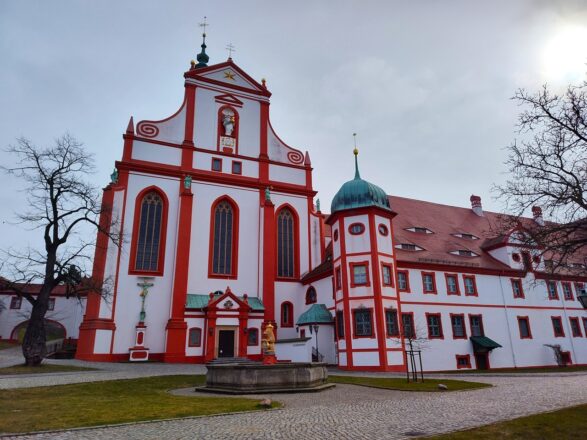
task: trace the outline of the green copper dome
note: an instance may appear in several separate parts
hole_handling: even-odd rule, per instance
[[[358,162],[357,158],[358,152],[355,148],[354,152],[355,156],[355,178],[343,184],[333,199],[331,206],[331,213],[349,209],[374,206],[391,211],[391,209],[387,195],[383,189],[371,183],[361,179],[358,168]]]

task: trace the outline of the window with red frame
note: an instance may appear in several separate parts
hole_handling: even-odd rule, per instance
[[[410,291],[409,280],[409,272],[407,271],[398,271],[397,275],[398,279],[398,289],[399,291],[408,292]]]
[[[426,317],[427,320],[428,334],[429,339],[443,339],[443,334],[442,328],[441,315],[439,314],[427,314]]]
[[[367,264],[351,264],[352,273],[352,277],[353,285],[356,286],[368,285],[368,275],[367,271],[368,269]]]
[[[416,331],[414,323],[414,319],[413,314],[409,313],[401,313],[402,321],[402,332],[404,338],[412,339],[416,338]]]
[[[295,261],[296,255],[294,231],[295,225],[295,219],[293,214],[290,209],[284,208],[279,213],[277,219],[277,265],[278,277],[293,278],[295,275]]]
[[[575,290],[577,295],[584,295],[587,293],[586,291],[585,284],[583,283],[577,283],[579,282],[575,283]]]
[[[342,279],[341,268],[339,267],[337,267],[335,271],[336,279],[336,289],[337,291],[342,289]]]
[[[563,282],[562,285],[563,295],[565,300],[573,300],[573,295],[572,290],[571,283],[567,282]]]
[[[358,235],[362,234],[365,230],[365,226],[361,223],[354,223],[349,226],[349,233],[353,235]]]
[[[434,273],[430,273],[422,272],[423,292],[426,293],[436,293],[436,290],[435,277]]]
[[[345,334],[344,329],[344,318],[343,311],[341,310],[337,310],[336,313],[336,323],[337,333],[338,339],[343,339]]]
[[[379,224],[378,229],[379,233],[383,236],[387,236],[388,234],[388,230],[387,226],[383,224]]]
[[[522,281],[519,279],[511,279],[512,289],[514,298],[524,298],[524,295],[522,285]]]
[[[217,204],[214,210],[213,217],[213,227],[212,273],[216,275],[234,275],[233,264],[233,250],[235,246],[234,240],[235,236],[235,214],[232,206],[228,201],[224,200]]]
[[[471,315],[469,316],[471,332],[471,336],[475,337],[479,337],[484,336],[484,330],[482,318],[482,315]]]
[[[583,317],[582,320],[583,324],[583,328],[585,336],[587,337],[587,318],[585,317]]]
[[[563,337],[565,336],[561,318],[559,317],[551,317],[554,335],[556,337]]]
[[[354,309],[353,312],[355,328],[355,337],[369,337],[373,335],[372,317],[370,309]]]
[[[259,333],[258,329],[254,328],[250,328],[248,329],[247,340],[247,345],[250,346],[257,346],[259,342],[259,336],[258,338]]]
[[[382,267],[382,277],[383,285],[393,287],[393,273],[392,268],[391,266],[387,264],[383,264]]]
[[[458,295],[460,294],[459,290],[458,279],[457,275],[451,274],[445,274],[446,278],[447,294],[450,295]]]
[[[14,296],[11,298],[10,309],[17,310],[21,308],[22,304],[22,298],[17,296]]]
[[[531,339],[532,337],[530,327],[529,318],[527,317],[517,317],[518,321],[519,331],[521,340],[522,339]]]
[[[464,291],[466,296],[475,296],[477,295],[477,291],[475,277],[473,276],[463,275]]]
[[[48,311],[54,311],[55,307],[55,302],[56,302],[55,298],[50,298],[48,302]]]
[[[139,227],[136,244],[136,254],[134,266],[134,270],[153,272],[158,271],[160,263],[160,250],[162,231],[164,204],[163,200],[157,192],[151,191],[146,194],[143,198],[140,207]]]
[[[338,229],[336,229],[333,234],[333,238],[335,242],[338,241],[339,234],[338,233]]]
[[[212,171],[219,172],[223,171],[222,170],[222,159],[218,158],[213,158],[212,161],[212,165],[211,167]]]
[[[201,345],[201,336],[202,332],[201,328],[190,328],[188,334],[188,346],[191,347],[200,347]]]
[[[281,306],[281,327],[293,327],[293,305],[289,302],[284,302]]]
[[[233,161],[232,164],[232,173],[234,174],[241,175],[242,173],[242,162],[238,161]]]
[[[455,314],[451,316],[451,322],[453,337],[453,339],[466,339],[466,330],[464,314]]]
[[[556,283],[555,281],[547,281],[548,297],[551,300],[557,300],[559,299],[558,294]]]
[[[307,289],[306,296],[306,304],[312,304],[317,302],[317,293],[314,287],[312,286],[311,286]]]
[[[571,331],[573,337],[582,337],[581,326],[580,328],[579,319],[576,317],[571,317],[569,318]]]
[[[399,337],[399,328],[397,310],[393,309],[385,309],[386,326],[387,336],[390,337]]]
[[[469,354],[465,355],[456,355],[456,359],[457,369],[460,369],[471,368],[471,363]]]

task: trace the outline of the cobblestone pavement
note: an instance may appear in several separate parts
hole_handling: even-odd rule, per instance
[[[451,376],[451,378],[465,378],[494,384],[494,388],[450,393],[401,392],[338,384],[334,389],[319,393],[266,396],[284,403],[284,409],[280,410],[134,424],[24,436],[19,439],[181,439],[357,439],[399,439],[463,429],[587,402],[587,374],[549,376],[549,378],[528,376],[516,377],[485,377]]]

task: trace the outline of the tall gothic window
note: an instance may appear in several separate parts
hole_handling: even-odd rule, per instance
[[[224,200],[217,204],[214,210],[213,242],[212,261],[212,273],[219,275],[233,275],[233,264],[234,230],[234,218],[235,214],[232,206],[228,201]]]
[[[277,276],[282,277],[291,278],[295,277],[295,240],[294,235],[295,221],[293,213],[288,208],[284,208],[279,213],[277,219],[277,242],[278,262]]]
[[[135,265],[135,270],[142,271],[157,271],[160,265],[159,261],[163,218],[163,211],[164,203],[160,195],[154,191],[150,191],[143,198],[140,207],[140,212],[139,229],[137,243]]]

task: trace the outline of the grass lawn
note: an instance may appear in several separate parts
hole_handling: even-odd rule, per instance
[[[510,368],[491,370],[461,370],[446,372],[444,373],[451,374],[456,374],[471,373],[478,374],[521,373],[561,373],[570,372],[587,371],[587,366],[572,366],[562,367],[552,366],[554,367],[536,368]]]
[[[565,439],[565,440],[584,439],[587,428],[587,405],[581,405],[552,412],[533,415],[469,430],[439,436],[431,437],[437,440],[467,440],[471,439],[482,440],[509,439],[524,440]]]
[[[42,364],[37,367],[30,367],[23,365],[19,365],[8,367],[0,368],[0,375],[8,375],[31,374],[35,374],[52,373],[59,372],[82,371],[88,371],[96,369],[75,366],[61,365],[46,364]]]
[[[0,350],[1,350],[9,348],[17,347],[18,345],[18,344],[6,342],[7,341],[0,341]]]
[[[183,376],[168,376],[43,387],[9,390],[0,390],[0,433],[10,433],[57,429],[191,416],[255,410],[260,409],[256,400],[242,398],[174,396],[168,393],[170,389],[190,387],[203,384],[206,376]],[[274,402],[275,407],[280,405]]]
[[[425,379],[424,383],[407,383],[405,378],[390,378],[370,377],[348,376],[341,376],[329,375],[329,382],[349,384],[405,391],[428,391],[441,392],[438,388],[438,384],[443,384],[447,386],[449,391],[453,391],[491,387],[491,385],[483,383],[457,380]]]

